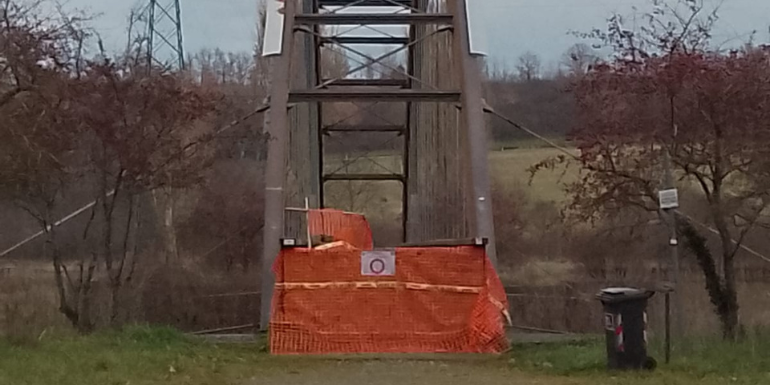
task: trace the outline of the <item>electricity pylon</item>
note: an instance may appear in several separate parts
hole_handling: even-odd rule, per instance
[[[161,65],[181,70],[185,69],[185,63],[180,0],[149,0],[147,11],[147,25],[148,29],[147,33],[148,39],[147,54],[148,66]]]

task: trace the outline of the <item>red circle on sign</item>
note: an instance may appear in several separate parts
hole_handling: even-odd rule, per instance
[[[373,259],[370,263],[370,268],[371,272],[377,275],[384,273],[386,266],[385,262],[381,259]]]

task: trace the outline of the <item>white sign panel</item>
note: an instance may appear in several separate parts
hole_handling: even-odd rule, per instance
[[[488,23],[486,11],[488,0],[465,0],[468,24],[470,47],[470,54],[486,56],[488,52],[487,30],[486,29]]]
[[[263,56],[281,55],[282,49],[283,37],[285,0],[264,0],[266,3],[266,17],[263,46]]]
[[[615,329],[615,318],[614,314],[609,313],[605,313],[604,317],[605,329],[605,330],[610,331],[614,331]]]
[[[380,250],[378,251],[364,251],[361,255],[361,274],[364,276],[394,276],[396,273],[396,255],[394,250]]]
[[[675,209],[679,207],[679,203],[678,190],[676,189],[670,189],[666,190],[659,191],[659,204],[662,209]]]

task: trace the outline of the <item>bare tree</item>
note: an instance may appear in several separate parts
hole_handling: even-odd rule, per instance
[[[528,51],[519,57],[518,62],[517,68],[519,75],[520,79],[527,81],[531,81],[540,77],[542,68],[542,63],[538,55],[530,51]]]
[[[599,59],[595,54],[593,48],[584,43],[578,43],[569,48],[562,57],[562,65],[567,71],[569,75],[578,76],[585,75],[598,60]]]
[[[87,31],[76,28],[77,19],[58,20],[39,16],[44,14],[40,2],[26,3],[4,0],[0,6],[0,115],[3,123],[0,127],[0,194],[31,215],[46,234],[47,251],[53,264],[60,310],[79,331],[88,331],[93,327],[90,316],[91,288],[96,261],[89,256],[80,259],[79,272],[68,271],[61,252],[55,217],[59,203],[70,185],[81,180],[84,158],[77,150],[84,131],[70,104],[77,96],[74,84],[80,80],[85,63],[82,56],[84,42],[88,35]]]
[[[735,339],[739,331],[739,310],[735,263],[746,237],[763,222],[770,202],[770,176],[767,165],[769,143],[765,133],[770,114],[770,62],[767,51],[752,49],[724,54],[709,50],[710,30],[717,18],[716,11],[707,12],[702,0],[655,1],[655,11],[647,17],[650,25],[637,31],[625,30],[619,16],[611,18],[607,32],[593,33],[614,48],[615,60],[597,68],[579,81],[574,90],[578,104],[578,125],[572,135],[581,152],[578,162],[586,171],[579,181],[567,187],[573,198],[571,207],[583,220],[633,215],[647,221],[660,213],[657,195],[664,173],[663,159],[671,159],[675,173],[708,207],[707,218],[720,239],[714,253],[688,216],[680,215],[679,231],[702,271],[710,299],[719,318],[725,338]]]
[[[13,201],[36,219],[46,234],[54,269],[61,310],[78,330],[86,333],[94,327],[91,315],[92,285],[97,265],[103,266],[108,279],[111,293],[111,320],[116,322],[121,290],[131,279],[136,261],[130,245],[136,230],[137,195],[162,187],[176,187],[195,182],[197,171],[206,165],[206,151],[196,144],[207,141],[210,127],[205,121],[220,98],[177,76],[154,72],[134,71],[122,62],[113,62],[102,53],[97,59],[86,60],[83,53],[91,34],[72,17],[63,17],[61,21],[36,19],[38,9],[23,6],[8,0],[2,9],[3,23],[0,29],[0,58],[5,58],[1,84],[7,84],[12,93],[0,107],[3,124],[0,128],[2,155],[0,162],[0,194]],[[84,230],[83,240],[96,237],[97,245],[91,254],[80,258],[74,271],[67,267],[58,246],[55,214],[67,208],[65,194],[76,185],[84,185],[90,192],[93,200],[91,216]]]
[[[486,72],[486,77],[488,81],[497,82],[504,82],[509,83],[514,81],[517,77],[515,73],[506,65],[499,62],[495,60],[490,63],[488,61],[485,68]]]

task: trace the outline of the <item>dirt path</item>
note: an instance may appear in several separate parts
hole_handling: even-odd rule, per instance
[[[462,362],[410,361],[386,360],[382,361],[320,361],[313,363],[305,363],[297,367],[291,367],[281,364],[258,374],[245,384],[249,385],[424,385],[547,385],[580,385],[580,382],[568,379],[526,374],[486,362]]]

